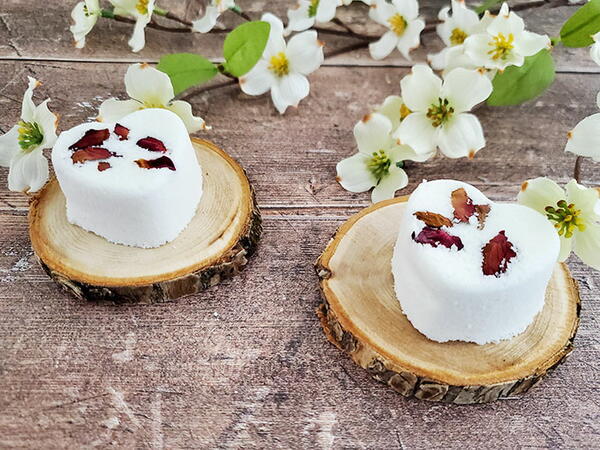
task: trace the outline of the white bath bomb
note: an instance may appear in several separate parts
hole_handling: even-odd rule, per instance
[[[523,332],[544,306],[545,292],[559,253],[560,243],[555,229],[545,217],[532,209],[516,204],[494,204],[473,186],[454,180],[438,180],[421,184],[410,197],[400,224],[392,265],[396,293],[403,311],[415,328],[432,340],[443,342],[455,340],[484,344],[510,338]]]
[[[114,243],[145,248],[157,247],[173,240],[185,229],[194,216],[202,194],[202,172],[185,126],[178,116],[164,109],[144,109],[124,117],[118,124],[93,122],[82,124],[60,134],[52,151],[52,161],[56,175],[66,199],[67,218],[69,222],[101,236]]]

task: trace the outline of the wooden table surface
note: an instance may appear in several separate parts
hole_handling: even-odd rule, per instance
[[[199,295],[166,304],[134,306],[83,303],[61,291],[43,272],[33,257],[28,236],[26,197],[6,190],[6,168],[0,174],[0,447],[42,448],[76,447],[198,448],[587,448],[600,446],[600,342],[598,330],[600,276],[572,257],[568,264],[580,285],[583,309],[575,350],[567,362],[526,396],[484,405],[463,407],[405,399],[373,379],[325,339],[314,312],[320,297],[312,265],[339,224],[369,203],[369,194],[350,194],[334,181],[336,162],[355,152],[352,125],[387,95],[399,93],[399,81],[407,72],[408,62],[397,56],[376,63],[362,51],[333,58],[310,77],[312,95],[282,117],[276,112],[268,97],[247,97],[233,86],[192,97],[193,108],[213,126],[212,132],[199,134],[227,150],[245,167],[255,187],[264,218],[264,235],[256,256],[242,275]],[[146,47],[139,55],[128,52],[129,25],[101,21],[89,37],[86,49],[76,50],[67,29],[74,0],[45,1],[6,0],[0,8],[0,128],[4,133],[17,121],[28,74],[45,82],[34,95],[37,102],[50,95],[52,110],[61,115],[60,130],[95,117],[100,103],[111,96],[124,97],[123,75],[132,61],[155,62],[164,52],[193,51],[217,58],[223,36],[174,34],[148,29]],[[595,112],[600,70],[587,56],[587,50],[555,49],[558,73],[554,85],[540,98],[518,107],[478,109],[489,145],[472,161],[443,159],[409,165],[410,185],[398,195],[409,193],[422,179],[455,178],[474,184],[495,200],[513,200],[523,179],[547,175],[562,183],[571,179],[574,157],[563,152],[567,132],[582,118]],[[573,8],[527,10],[522,14],[531,30],[555,35]],[[255,18],[266,8],[282,16],[289,2],[240,1],[241,6]],[[356,4],[342,15],[359,30],[375,31],[365,18],[366,8]],[[586,160],[581,181],[588,185],[600,185],[599,165]],[[194,17],[198,1],[164,1],[179,14]],[[422,14],[433,18],[442,3],[430,0],[422,3]],[[323,36],[329,50],[355,41]],[[426,48],[415,52],[415,61],[439,47],[430,36]]]

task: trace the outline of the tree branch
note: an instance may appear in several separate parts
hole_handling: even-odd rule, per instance
[[[577,183],[580,183],[581,175],[581,165],[583,158],[582,156],[577,156],[577,157],[575,162],[574,173],[573,177]]]

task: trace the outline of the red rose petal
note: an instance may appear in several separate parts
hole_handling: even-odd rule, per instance
[[[451,199],[452,205],[454,209],[454,217],[460,222],[469,222],[469,218],[475,213],[475,206],[471,198],[467,194],[464,188],[460,188],[451,192]]]
[[[110,168],[112,168],[111,167],[110,163],[106,162],[99,162],[97,167],[100,172],[104,171]]]
[[[151,151],[156,151],[166,153],[168,149],[164,145],[162,141],[152,137],[147,137],[142,139],[138,140],[137,144],[138,146]]]
[[[154,169],[167,168],[174,171],[176,170],[175,166],[173,162],[170,158],[166,156],[161,157],[156,159],[151,160],[141,159],[135,161],[139,167],[147,169]]]
[[[86,131],[83,137],[75,143],[69,147],[70,150],[85,149],[83,148],[98,146],[102,144],[109,137],[110,133],[108,129],[91,129]]]
[[[108,150],[103,148],[95,147],[90,147],[75,151],[71,156],[73,163],[82,163],[88,161],[92,161],[106,159],[112,156],[112,153]]]
[[[510,260],[517,256],[512,244],[505,235],[505,231],[501,231],[486,244],[482,250],[483,256],[483,261],[482,270],[485,275],[493,275],[498,277],[507,270]]]
[[[129,129],[119,124],[116,124],[114,131],[115,134],[119,136],[119,141],[127,140],[128,138],[129,133]]]
[[[435,248],[440,244],[447,248],[451,248],[454,244],[458,250],[463,249],[464,245],[459,237],[451,235],[445,231],[440,229],[428,227],[426,225],[416,237],[413,231],[412,237],[414,241],[423,244],[428,244]]]

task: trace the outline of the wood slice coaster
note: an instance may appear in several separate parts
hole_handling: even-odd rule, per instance
[[[30,235],[33,249],[47,273],[58,283],[80,298],[90,300],[108,300],[118,302],[162,302],[202,291],[239,272],[248,263],[248,257],[254,253],[262,230],[260,213],[256,204],[253,190],[242,168],[227,154],[209,142],[197,139],[192,140],[204,173],[204,191],[195,217],[185,230],[173,241],[158,248],[146,249],[114,244],[67,221],[65,198],[56,179],[52,179],[32,200],[29,215]]]
[[[391,269],[391,262],[399,221],[404,210],[406,198],[398,198],[373,205],[352,217],[342,225],[317,262],[316,268],[324,301],[317,311],[326,335],[332,343],[349,354],[356,363],[367,370],[376,379],[387,384],[405,396],[428,400],[462,404],[487,402],[524,393],[561,362],[573,350],[573,341],[579,323],[580,303],[578,289],[565,264],[557,264],[547,290],[545,306],[525,332],[515,338],[495,344],[480,345],[455,341],[442,344],[428,339],[414,328],[403,313],[396,297]]]

